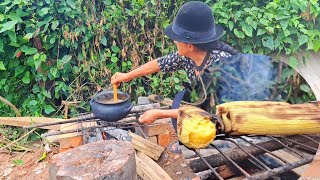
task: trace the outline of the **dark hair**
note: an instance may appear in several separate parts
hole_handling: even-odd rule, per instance
[[[233,47],[222,41],[214,41],[212,42],[200,44],[194,44],[194,46],[195,46],[199,49],[205,51],[218,50],[227,52],[231,54],[231,55],[235,55],[240,53],[239,51],[233,48]]]

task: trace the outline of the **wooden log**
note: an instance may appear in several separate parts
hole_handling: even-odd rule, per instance
[[[140,177],[144,180],[171,180],[172,178],[155,162],[149,157],[141,152],[137,151],[136,156],[136,160],[137,172]]]
[[[30,125],[35,124],[49,123],[62,121],[65,119],[57,118],[38,117],[0,117],[0,125],[5,125],[21,127]],[[60,130],[60,125],[51,125],[53,126],[48,126],[40,127],[43,129],[47,129]]]
[[[161,155],[165,148],[162,147],[143,138],[144,137],[138,136],[138,135],[131,132],[129,132],[128,135],[132,137],[131,142],[134,148],[147,155],[153,159],[157,161]]]

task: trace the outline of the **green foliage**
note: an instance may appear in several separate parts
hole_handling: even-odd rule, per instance
[[[175,50],[173,43],[163,34],[163,30],[172,20],[183,0],[170,1],[156,0],[122,0],[118,1],[106,0],[87,1],[83,0],[46,0],[42,1],[28,0],[3,0],[0,4],[0,94],[15,105],[22,111],[22,115],[40,116],[61,115],[61,100],[82,101],[81,107],[89,111],[88,102],[93,94],[102,88],[110,88],[110,76],[117,71],[126,72],[152,59],[166,54]],[[320,49],[319,14],[320,10],[318,1],[295,0],[285,1],[239,1],[221,0],[214,4],[208,0],[214,11],[216,18],[226,31],[225,40],[244,52],[266,54],[283,52],[292,56],[290,65],[294,66],[296,62],[293,55],[303,50],[311,50],[316,52]],[[180,71],[175,73],[151,75],[147,77],[134,80],[121,86],[122,90],[131,93],[133,99],[140,95],[155,93],[171,97],[182,88],[181,82],[188,81],[185,72]],[[291,67],[284,67],[282,74],[286,73],[278,87],[283,92],[279,98],[283,99],[293,97],[291,92],[304,92],[301,100],[306,101],[314,97],[304,82],[295,83],[295,73],[289,73]],[[2,115],[9,116],[14,115],[8,107],[0,102],[0,111]],[[78,113],[75,108],[73,113]]]

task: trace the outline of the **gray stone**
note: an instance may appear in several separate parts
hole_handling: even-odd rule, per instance
[[[111,140],[106,141],[100,141],[88,144],[57,154],[53,157],[51,162],[49,166],[49,179],[56,180],[56,179],[63,180],[109,180],[137,180],[137,176],[135,160],[135,153],[133,148],[130,142]]]

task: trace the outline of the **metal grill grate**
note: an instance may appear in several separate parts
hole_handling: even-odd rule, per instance
[[[230,166],[236,174],[244,179],[256,180],[267,179],[271,177],[291,170],[309,163],[313,160],[313,158],[316,153],[320,141],[318,136],[295,135],[297,136],[283,137],[278,137],[268,136],[269,141],[258,143],[254,143],[247,139],[257,138],[257,136],[251,136],[229,137],[221,136],[219,139],[223,141],[232,143],[235,147],[228,150],[229,151],[224,151],[225,148],[219,148],[212,142],[208,148],[217,150],[218,153],[208,156],[204,156],[199,153],[199,150],[193,150],[199,158],[187,159],[188,162],[193,171],[200,175],[220,180],[225,178],[222,178],[217,171],[218,166],[226,165]],[[271,159],[275,159],[283,164],[276,167],[271,167],[258,156],[268,154]],[[279,150],[279,148],[298,158],[296,160],[292,161],[279,156],[271,151]],[[248,160],[255,168],[257,170],[253,173],[248,172],[240,166],[242,160]],[[265,136],[259,136],[259,138],[264,137],[265,139]]]

